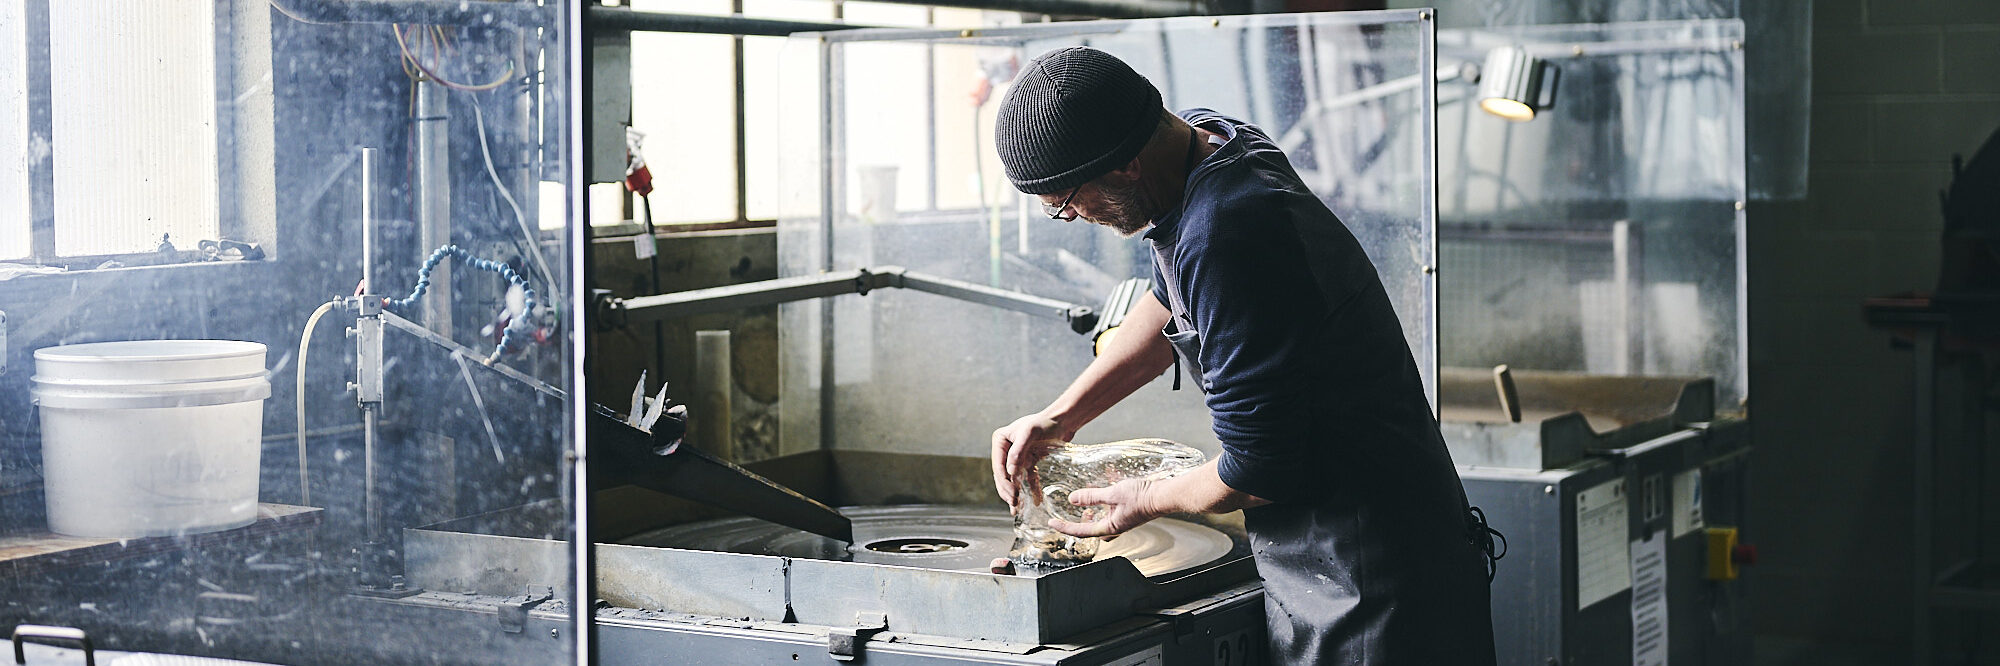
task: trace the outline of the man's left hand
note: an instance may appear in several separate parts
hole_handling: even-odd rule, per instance
[[[1154,501],[1152,495],[1156,486],[1153,480],[1127,479],[1106,488],[1093,488],[1076,490],[1069,495],[1069,502],[1079,506],[1099,506],[1101,518],[1089,523],[1074,523],[1057,519],[1050,519],[1049,528],[1076,537],[1098,537],[1118,535],[1168,513],[1157,508],[1159,503]]]

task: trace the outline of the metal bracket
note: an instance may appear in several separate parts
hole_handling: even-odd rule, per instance
[[[511,597],[497,605],[498,619],[505,633],[523,633],[530,613],[534,607],[553,599],[553,588],[548,586],[529,586],[527,593],[517,601]]]
[[[828,636],[828,653],[837,661],[854,661],[859,654],[862,646],[876,634],[887,630],[886,614],[882,612],[861,612],[856,614],[855,626],[849,627],[835,627],[830,630]]]
[[[351,300],[357,318],[353,331],[356,341],[356,380],[353,386],[358,402],[364,405],[383,402],[384,366],[382,326],[382,310],[380,298],[365,294]]]
[[[870,271],[865,268],[857,269],[857,274],[853,281],[855,294],[864,296],[869,293],[873,286],[871,281],[872,275]]]

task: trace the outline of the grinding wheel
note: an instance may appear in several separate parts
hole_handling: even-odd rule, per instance
[[[1012,518],[1004,509],[996,507],[945,505],[847,506],[839,510],[852,520],[856,542],[852,545],[752,518],[732,518],[686,524],[651,531],[620,540],[624,544],[854,562],[986,573],[993,558],[1005,558],[1013,542]],[[1144,576],[1155,577],[1196,569],[1224,558],[1234,545],[1228,536],[1212,528],[1174,519],[1157,519],[1102,545],[1096,558],[1127,557]]]

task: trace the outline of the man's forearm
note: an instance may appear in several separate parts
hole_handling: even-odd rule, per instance
[[[1173,362],[1171,345],[1160,332],[1168,318],[1167,310],[1157,299],[1149,295],[1134,306],[1106,348],[1042,414],[1056,421],[1072,431],[1096,418],[1118,402],[1154,379]]]
[[[1155,515],[1178,513],[1222,513],[1269,504],[1270,501],[1237,490],[1225,484],[1219,476],[1219,457],[1181,476],[1155,482],[1149,487],[1147,500]]]

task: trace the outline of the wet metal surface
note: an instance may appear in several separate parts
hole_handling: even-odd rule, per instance
[[[663,528],[620,540],[627,545],[663,547],[972,572],[989,573],[992,560],[1005,557],[1015,537],[1010,516],[1003,508],[982,506],[912,505],[841,508],[854,524],[855,544],[851,546],[823,537],[753,519],[733,518]],[[1124,556],[1146,577],[1167,575],[1215,562],[1229,553],[1232,543],[1227,536],[1211,528],[1171,519],[1158,519],[1103,545],[1097,559]]]

